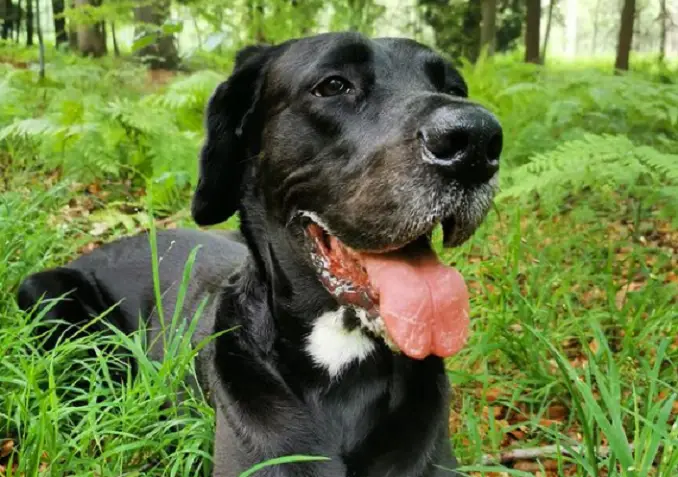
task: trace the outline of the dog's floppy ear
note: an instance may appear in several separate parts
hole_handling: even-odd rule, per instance
[[[197,186],[192,201],[191,210],[194,221],[201,226],[212,225],[225,221],[238,210],[241,192],[242,180],[247,162],[252,159],[247,155],[258,151],[250,151],[247,142],[249,135],[246,129],[252,125],[252,116],[255,111],[260,96],[267,65],[278,48],[271,46],[256,45],[243,48],[236,56],[235,66],[229,78],[218,86],[209,100],[206,112],[206,139],[200,154],[199,175]]]

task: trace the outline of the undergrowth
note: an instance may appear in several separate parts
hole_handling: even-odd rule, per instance
[[[473,97],[497,113],[504,128],[501,193],[487,221],[466,245],[440,254],[465,274],[472,294],[472,337],[468,347],[447,362],[455,393],[450,424],[455,448],[467,471],[481,476],[503,451],[553,445],[566,450],[567,456],[546,454],[536,462],[512,462],[512,473],[545,471],[550,475],[671,476],[678,474],[678,394],[677,234],[678,172],[678,85],[658,80],[655,70],[613,77],[595,68],[573,65],[538,68],[501,57],[462,67]],[[97,244],[150,228],[149,200],[159,226],[193,226],[186,211],[196,176],[205,104],[214,87],[227,75],[227,67],[184,73],[159,82],[136,65],[110,59],[100,62],[56,55],[43,82],[21,52],[9,53],[0,66],[0,384],[0,475],[37,474],[66,475],[209,475],[214,415],[202,396],[184,388],[181,377],[192,372],[190,347],[181,342],[165,363],[142,362],[140,377],[123,385],[112,380],[113,371],[126,368],[107,354],[106,345],[122,346],[143,357],[142,344],[133,336],[82,336],[45,355],[37,351],[40,338],[30,334],[40,317],[18,312],[13,294],[24,275],[59,264]],[[175,396],[182,390],[189,397],[178,405]]]

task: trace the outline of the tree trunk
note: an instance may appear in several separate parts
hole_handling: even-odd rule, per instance
[[[545,61],[546,55],[551,29],[553,14],[554,7],[557,0],[550,0],[549,5],[547,20],[545,35],[541,53],[541,57],[540,59],[542,63]]]
[[[77,25],[77,42],[79,51],[82,55],[87,56],[99,57],[106,54],[106,40],[104,30],[102,26],[102,22],[98,22],[94,24]],[[85,6],[89,4],[89,0],[75,0],[76,8]]]
[[[482,0],[482,7],[481,16],[482,14],[480,37],[480,43],[481,49],[485,49],[488,56],[492,56],[495,50],[496,22],[497,0]]]
[[[540,0],[527,0],[526,26],[525,43],[525,62],[538,64],[540,61],[539,55],[540,41],[540,29],[541,7]]]
[[[462,35],[465,40],[462,44],[462,55],[465,56],[474,63],[477,61],[479,55],[480,37],[480,25],[482,18],[481,3],[478,1],[469,1],[463,14],[462,23]]]
[[[26,46],[33,46],[34,26],[33,3],[33,0],[27,0],[26,3]]]
[[[15,40],[18,43],[20,40],[20,35],[22,20],[22,11],[21,0],[17,0],[14,20]]]
[[[157,0],[154,3],[135,8],[134,13],[136,25],[136,37],[140,38],[152,35],[155,37],[152,43],[139,49],[134,53],[139,56],[153,69],[176,69],[179,64],[179,59],[174,36],[173,34],[165,35],[160,30],[161,26],[169,16],[170,3],[169,0]]]
[[[73,20],[68,20],[68,38],[69,48],[73,51],[77,51],[78,49],[77,26]],[[75,6],[75,0],[69,0],[69,8],[74,10]]]
[[[40,22],[40,5],[39,0],[35,0],[36,27],[39,46],[39,78],[42,80],[45,76],[45,53],[44,40],[42,32],[42,28]]]
[[[617,70],[627,71],[629,67],[629,58],[633,37],[633,33],[635,10],[635,0],[624,0],[624,4],[621,15],[621,22],[619,32],[615,68]]]
[[[2,29],[0,36],[3,40],[7,40],[13,30],[14,14],[13,5],[11,0],[3,0],[3,13],[0,17],[3,20]]]
[[[65,9],[64,0],[52,0],[53,19],[55,31],[55,43],[57,47],[63,44],[68,42],[68,36],[66,32],[66,21],[63,15]]]
[[[596,0],[593,16],[593,33],[591,47],[591,55],[595,55],[597,45],[597,41],[599,29],[598,23],[600,11],[600,6],[601,0]]]
[[[115,22],[111,21],[111,30],[112,40],[114,51],[115,58],[116,57],[120,57],[120,53],[119,46],[117,41],[117,37],[115,27]]]
[[[659,15],[660,27],[659,54],[659,62],[662,63],[665,61],[666,54],[667,36],[667,30],[668,16],[666,0],[660,0],[660,11]]]

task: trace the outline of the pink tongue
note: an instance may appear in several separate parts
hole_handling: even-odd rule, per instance
[[[413,257],[406,257],[397,253],[381,254],[364,254],[362,258],[371,283],[377,289],[379,296],[379,310],[390,337],[403,353],[413,358],[422,359],[431,354],[443,357],[451,356],[463,348],[467,340],[469,323],[469,303],[468,292],[463,278],[457,270],[440,263],[433,251]]]

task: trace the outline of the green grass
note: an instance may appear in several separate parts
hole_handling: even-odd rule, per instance
[[[582,475],[651,475],[646,468],[659,455],[658,443],[667,446],[656,475],[675,475],[678,455],[672,448],[678,435],[669,429],[676,416],[677,375],[675,371],[678,358],[676,288],[664,282],[676,265],[668,252],[632,243],[627,236],[616,237],[610,231],[626,214],[587,218],[575,213],[549,220],[532,213],[508,209],[502,224],[494,217],[469,244],[447,256],[464,271],[474,290],[474,342],[449,363],[451,377],[456,386],[460,408],[453,425],[460,431],[455,439],[465,462],[478,461],[483,453],[501,452],[514,428],[522,433],[517,442],[521,448],[557,443],[565,449],[583,445],[583,453],[574,459]],[[629,283],[642,283],[642,288],[628,294],[626,303],[620,304],[621,291]],[[566,414],[545,421],[554,405],[565,405]],[[599,446],[610,446],[611,454],[600,462],[595,458]],[[624,247],[630,249],[621,254],[615,252]],[[636,453],[628,448],[633,441]]]
[[[195,350],[186,344],[190,329],[165,347],[171,351],[163,364],[147,360],[140,336],[84,335],[63,343],[47,355],[38,351],[41,338],[32,333],[40,317],[19,312],[13,299],[19,281],[29,273],[66,262],[92,244],[148,229],[152,207],[158,226],[193,226],[186,213],[202,133],[201,110],[220,73],[205,71],[176,78],[167,86],[148,85],[139,79],[144,73],[135,66],[79,60],[64,55],[46,83],[38,84],[34,72],[4,65],[0,94],[0,437],[17,441],[13,452],[0,458],[7,475],[71,475],[209,475],[214,415],[202,396],[185,387],[182,379],[191,372]],[[675,198],[673,172],[634,176],[593,178],[578,170],[586,187],[552,197],[531,177],[534,186],[515,197],[502,198],[476,235],[461,248],[440,253],[464,273],[472,293],[472,336],[469,345],[447,363],[455,392],[450,423],[455,449],[467,471],[480,476],[492,465],[484,455],[555,444],[569,453],[568,457],[548,456],[539,462],[554,475],[612,476],[678,475],[678,302],[678,233],[667,212]],[[631,140],[634,154],[676,154],[678,86],[654,81],[654,72],[619,78],[582,67],[554,65],[543,72],[502,58],[465,69],[473,94],[499,114],[507,133],[503,188],[515,191],[522,164],[531,164],[535,157],[557,157],[558,162],[578,151],[561,147],[563,143],[611,134]],[[110,356],[110,346],[127,348],[140,360],[139,376],[124,384],[113,382],[111,375],[127,368]],[[183,317],[164,315],[168,326],[183,326]],[[613,150],[609,167],[628,163],[622,151],[616,164]],[[665,193],[649,201],[647,189],[661,189]],[[176,397],[180,391],[187,397],[180,404]]]

